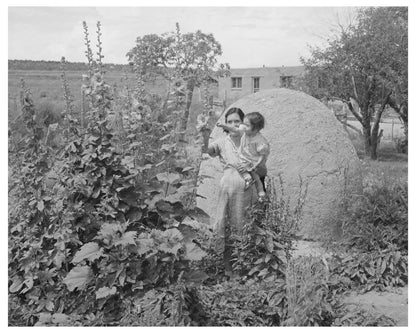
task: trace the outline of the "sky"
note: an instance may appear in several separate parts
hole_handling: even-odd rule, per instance
[[[161,34],[175,29],[175,22],[179,22],[182,32],[193,32],[200,30],[205,33],[212,33],[222,46],[223,54],[219,60],[230,63],[231,67],[291,66],[300,64],[299,57],[309,55],[308,45],[323,45],[324,38],[333,33],[334,24],[338,21],[344,23],[348,21],[353,11],[353,7],[137,7],[8,7],[8,59],[53,60],[59,61],[63,55],[69,61],[85,61],[82,21],[86,21],[89,26],[91,37],[95,44],[96,21],[100,21],[102,25],[104,62],[119,63],[123,64],[127,62],[126,54],[134,45],[136,37],[152,33]]]

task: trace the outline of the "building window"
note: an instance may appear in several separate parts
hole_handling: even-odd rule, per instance
[[[231,83],[232,90],[233,89],[241,89],[242,87],[242,78],[240,77],[232,77],[231,80],[232,85]]]
[[[293,86],[293,76],[281,76],[280,79],[281,87],[290,88]]]
[[[253,77],[253,92],[255,93],[259,91],[260,89],[260,78],[258,77]]]

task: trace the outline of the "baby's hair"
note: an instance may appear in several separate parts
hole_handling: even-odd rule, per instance
[[[253,112],[245,115],[245,116],[249,121],[252,126],[253,130],[257,130],[259,131],[264,128],[265,122],[265,120],[263,116],[258,112]]]

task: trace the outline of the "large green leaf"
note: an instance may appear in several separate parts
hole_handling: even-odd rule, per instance
[[[135,231],[129,231],[124,233],[123,233],[122,237],[114,242],[114,245],[119,245],[126,246],[130,244],[130,245],[134,245],[136,244],[135,240],[137,236],[137,232]]]
[[[53,324],[62,325],[68,326],[70,324],[71,320],[71,319],[68,315],[61,313],[56,313],[52,315],[52,322]]]
[[[267,235],[266,242],[266,247],[267,249],[270,253],[273,252],[274,245],[273,241],[273,237],[269,235]]]
[[[199,222],[198,220],[190,218],[188,216],[184,218],[184,220],[180,223],[186,225],[198,231],[204,230],[202,231],[207,232],[209,231],[209,225],[205,223]]]
[[[119,231],[121,231],[120,225],[113,223],[104,223],[101,227],[99,233],[98,231],[99,238],[111,238]]]
[[[19,291],[22,287],[24,282],[21,278],[17,276],[17,277],[14,278],[13,281],[12,285],[9,288],[9,292],[11,293],[15,293]]]
[[[118,195],[119,199],[131,206],[136,207],[137,207],[138,203],[138,196],[135,192],[133,188],[129,187],[129,188],[121,190]]]
[[[188,211],[188,215],[193,218],[195,219],[204,218],[208,218],[210,217],[205,211],[198,207],[194,207],[194,208]]]
[[[176,228],[169,228],[171,229],[167,229],[161,232],[161,235],[162,237],[174,242],[177,241],[181,241],[183,238],[183,236],[180,231]]]
[[[191,217],[186,216],[181,223],[181,224],[188,225],[193,228],[197,230],[199,229],[199,222],[195,220],[190,218]]]
[[[109,287],[103,287],[97,290],[96,293],[96,299],[99,299],[104,298],[108,296],[114,295],[115,294],[117,290],[115,286],[110,289]]]
[[[87,285],[91,277],[91,271],[90,267],[86,266],[81,266],[77,267],[74,267],[63,280],[63,283],[67,286],[68,290],[72,291],[76,288],[80,289],[78,290],[83,290]]]
[[[176,255],[179,249],[181,249],[182,245],[182,244],[179,243],[175,244],[165,243],[163,243],[159,245],[159,250],[163,252],[170,253]]]
[[[130,209],[126,215],[126,218],[131,222],[139,221],[142,217],[142,210],[139,208],[134,207]]]
[[[34,325],[37,326],[51,326],[51,324],[54,324],[54,326],[70,326],[71,324],[71,317],[62,313],[56,313],[52,315],[52,314],[44,312],[43,312],[38,315],[38,322]]]
[[[160,181],[162,181],[171,184],[178,182],[181,179],[180,174],[176,173],[172,173],[164,172],[156,175],[157,179]]]
[[[199,231],[183,223],[179,225],[178,228],[181,232],[184,238],[185,243],[186,242],[189,242],[196,238],[196,235],[197,237]]]
[[[66,258],[64,253],[60,252],[58,253],[57,253],[53,259],[53,262],[57,268],[61,268],[63,261],[64,263],[65,258]]]
[[[209,278],[209,277],[204,271],[198,270],[194,270],[196,271],[192,271],[184,275],[185,280],[190,282],[201,283],[205,280]]]
[[[102,250],[97,243],[93,242],[89,242],[91,243],[84,244],[81,248],[76,254],[72,261],[74,263],[78,263],[85,259],[85,260],[89,260],[91,262],[99,258],[103,255]]]
[[[149,211],[150,210],[155,208],[155,205],[158,201],[163,199],[163,195],[159,194],[157,194],[152,197],[147,199],[145,199],[145,204],[149,205],[148,206]]]
[[[24,283],[26,287],[23,289],[21,293],[25,293],[33,288],[34,282],[33,278],[31,277],[27,277],[29,278],[25,279]]]
[[[192,242],[189,242],[185,244],[185,259],[193,261],[197,261],[201,260],[205,255],[206,257],[206,252],[202,250],[199,246]]]
[[[37,209],[42,212],[44,209],[44,202],[45,201],[41,200],[37,203]]]
[[[167,253],[171,253],[176,255],[179,249],[182,248],[182,244],[183,236],[180,231],[176,228],[170,228],[163,231],[153,230],[152,233],[153,237],[157,240],[159,250]]]
[[[159,201],[155,203],[155,207],[160,211],[165,212],[173,212],[174,210],[171,204],[163,200],[159,200]]]
[[[136,240],[137,247],[137,251],[138,255],[146,254],[147,253],[153,249],[154,249],[155,243],[154,245],[154,240],[148,236],[148,238],[144,238],[149,234],[145,234],[140,236],[142,237]]]

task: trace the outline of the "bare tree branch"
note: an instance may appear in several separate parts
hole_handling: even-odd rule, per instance
[[[357,90],[355,79],[353,75],[351,76],[352,80],[353,90],[355,99],[356,99],[357,102],[359,99],[358,95]]]
[[[389,100],[390,96],[392,93],[392,91],[390,91],[386,96],[382,102],[382,103],[377,111],[376,111],[373,124],[373,127],[378,125],[381,119],[381,116]]]
[[[342,98],[338,97],[331,96],[329,99],[334,100],[338,100],[346,104],[351,112],[354,116],[361,124],[363,123],[363,119],[362,118],[359,114],[360,113],[356,112],[351,102],[351,101],[346,100]]]
[[[406,117],[406,116],[402,110],[402,107],[396,104],[396,102],[389,96],[388,102],[387,103],[390,107],[394,109],[395,111],[401,118]]]
[[[360,123],[364,125],[363,120],[363,119],[359,113],[355,110],[353,105],[352,104],[350,100],[347,104],[347,105],[349,108],[349,109],[354,116]]]
[[[337,97],[332,96],[328,98],[331,100],[338,100],[346,104],[350,103],[349,102],[349,101],[339,97]]]
[[[362,131],[358,128],[352,125],[347,122],[345,123],[341,123],[344,125],[352,129],[361,135],[362,135]]]

